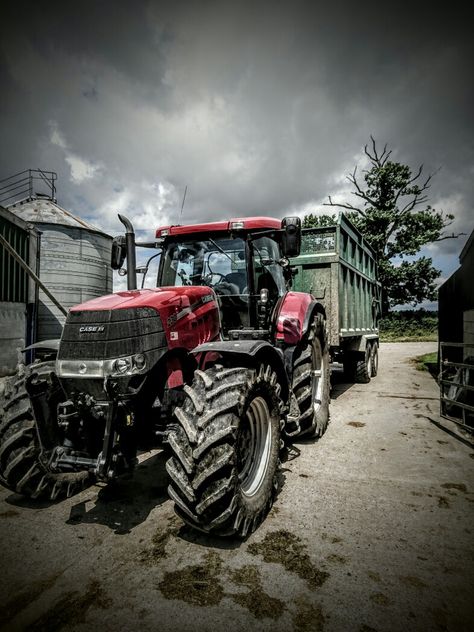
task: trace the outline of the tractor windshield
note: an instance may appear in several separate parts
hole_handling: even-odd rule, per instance
[[[234,294],[248,294],[245,251],[245,242],[239,238],[225,238],[217,237],[198,241],[192,240],[169,242],[165,248],[161,278],[158,284],[168,286],[199,285],[207,285],[215,289],[219,286],[228,285],[234,286],[228,288]]]
[[[217,237],[198,240],[168,241],[163,253],[158,282],[162,286],[171,286],[206,285],[212,288],[218,297],[221,306],[222,322],[224,331],[249,326],[249,291],[247,279],[247,267],[245,243],[242,238]]]

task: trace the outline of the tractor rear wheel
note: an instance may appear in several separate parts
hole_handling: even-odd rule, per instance
[[[322,321],[316,321],[311,327],[308,337],[298,353],[294,362],[292,387],[300,410],[299,425],[300,431],[295,434],[291,434],[292,439],[300,436],[321,437],[327,428],[329,417],[330,385],[330,372],[329,353]]]
[[[259,370],[240,367],[228,369],[218,365],[204,371],[196,371],[192,386],[185,386],[186,397],[183,405],[173,411],[179,425],[170,432],[168,441],[173,454],[165,466],[170,477],[169,494],[180,517],[197,529],[217,535],[237,535],[243,538],[256,529],[271,508],[277,488],[280,446],[280,423],[282,407],[276,375],[269,366],[260,366]]]
[[[0,398],[0,482],[9,489],[22,495],[34,498],[46,497],[54,500],[63,496],[70,496],[86,486],[90,480],[88,472],[59,473],[51,471],[46,460],[42,459],[36,423],[30,399],[25,387],[25,382],[30,376],[38,379],[47,379],[55,367],[55,362],[38,362],[23,368],[21,372],[6,381],[4,391]]]

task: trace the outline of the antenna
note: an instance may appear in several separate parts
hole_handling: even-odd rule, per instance
[[[186,197],[187,189],[187,185],[186,185],[181,208],[179,219],[179,224],[181,224],[181,221],[183,210]]]

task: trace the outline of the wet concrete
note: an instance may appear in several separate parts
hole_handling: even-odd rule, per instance
[[[322,440],[296,443],[284,465],[285,484],[267,520],[246,542],[219,540],[192,532],[175,516],[167,496],[163,454],[145,454],[134,479],[108,488],[95,486],[59,504],[31,502],[0,488],[1,603],[0,625],[3,630],[180,630],[184,631],[223,630],[227,632],[259,630],[376,631],[471,631],[474,611],[471,597],[474,575],[473,519],[474,515],[474,448],[460,435],[439,428],[437,385],[428,372],[418,372],[408,358],[436,349],[433,343],[382,344],[379,376],[366,385],[349,385],[335,378],[330,425]]]

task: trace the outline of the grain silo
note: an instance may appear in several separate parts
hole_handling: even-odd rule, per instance
[[[55,189],[51,188],[51,195],[32,193],[26,198],[9,205],[8,210],[26,222],[34,225],[40,233],[39,260],[39,275],[40,279],[61,304],[67,309],[86,300],[112,292],[112,271],[110,265],[110,257],[112,238],[99,229],[72,214],[58,205],[54,196]],[[40,289],[37,317],[37,341],[59,338],[65,318],[60,311]]]

